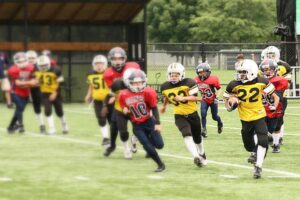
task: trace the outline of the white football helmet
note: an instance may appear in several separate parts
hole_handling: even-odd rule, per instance
[[[23,68],[27,66],[28,64],[28,60],[26,54],[23,52],[17,52],[13,57],[13,61],[15,65],[16,65],[20,68]]]
[[[147,77],[145,73],[142,70],[138,69],[134,69],[130,68],[126,70],[123,75],[123,80],[127,88],[131,91],[135,93],[137,93],[143,91],[146,86],[147,81]]]
[[[94,57],[93,60],[92,64],[94,71],[101,73],[104,72],[104,71],[107,67],[107,58],[103,55],[98,55]]]
[[[267,55],[267,48],[266,48],[262,50],[261,55],[261,61],[262,61],[267,57],[266,53]]]
[[[184,79],[185,75],[185,70],[184,66],[180,63],[172,63],[168,66],[167,73],[167,80],[173,84],[175,84]],[[173,80],[172,78],[172,74],[174,73],[178,73],[179,75],[179,80]]]
[[[246,82],[254,80],[256,77],[257,79],[258,71],[258,67],[254,60],[248,59],[246,59],[241,62],[237,64],[236,69],[236,75],[235,79],[238,81],[241,81],[242,83],[246,83]]]
[[[38,67],[39,71],[43,71],[44,72],[49,70],[51,66],[51,62],[49,57],[45,55],[42,55],[38,57],[37,60],[37,69]]]
[[[38,55],[36,51],[32,50],[28,50],[26,53],[27,58],[29,63],[32,64],[36,64]]]
[[[269,46],[268,48],[267,46],[266,54],[266,58],[273,59],[277,62],[280,60],[280,51],[277,47],[273,46]]]

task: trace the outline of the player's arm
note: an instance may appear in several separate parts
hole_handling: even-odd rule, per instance
[[[155,130],[159,132],[161,132],[160,118],[159,113],[157,106],[156,106],[151,109],[153,116],[155,119]]]
[[[88,86],[88,90],[86,95],[84,99],[86,103],[90,103],[92,100],[92,93],[93,89],[92,85],[89,84]]]
[[[168,103],[168,98],[165,96],[163,96],[163,102],[161,107],[160,110],[161,113],[165,113]]]

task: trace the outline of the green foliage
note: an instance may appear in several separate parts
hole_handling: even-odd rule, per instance
[[[203,0],[191,0],[187,1],[179,0],[154,0],[149,4],[148,15],[148,24],[149,38],[151,42],[264,42],[275,38],[272,33],[273,29],[276,24],[276,2],[272,0],[258,1],[260,0],[237,0],[233,1],[229,0],[219,0],[215,1]]]

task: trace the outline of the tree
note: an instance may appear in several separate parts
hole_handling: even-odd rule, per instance
[[[152,42],[263,42],[275,39],[273,33],[273,29],[276,24],[276,6],[274,0],[266,0],[262,1],[258,0],[217,0],[213,1],[207,0],[154,0],[150,2],[148,12],[148,24],[149,40]]]

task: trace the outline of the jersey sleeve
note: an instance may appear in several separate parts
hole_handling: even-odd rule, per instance
[[[197,83],[195,83],[197,82],[193,79],[188,78],[186,81],[187,86],[190,88],[194,87]]]
[[[227,86],[225,92],[224,90],[223,97],[225,98],[229,98],[229,97],[233,92],[233,90],[236,85],[236,81],[231,81]]]
[[[146,96],[145,94],[145,99],[150,108],[156,107],[157,105],[157,94],[154,89],[150,88],[148,88],[145,90]]]
[[[19,71],[13,66],[9,68],[7,72],[8,76],[13,79],[18,79],[19,77]]]

